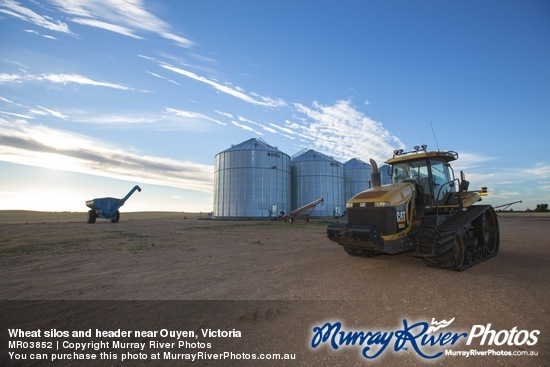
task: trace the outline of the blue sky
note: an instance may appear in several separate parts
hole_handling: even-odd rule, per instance
[[[41,0],[24,1],[0,0],[0,209],[61,210],[85,211],[84,200],[105,196],[123,197],[137,182],[144,189],[128,201],[123,210],[212,211],[214,158],[217,153],[252,137],[261,138],[291,156],[304,148],[316,149],[343,162],[355,157],[367,161],[372,157],[380,163],[391,157],[393,150],[426,143],[430,148],[460,152],[454,172],[464,169],[473,189],[487,185],[490,195],[485,199],[494,206],[522,199],[513,209],[535,208],[538,203],[550,203],[550,164],[547,146],[550,133],[550,1],[404,1],[235,1]]]

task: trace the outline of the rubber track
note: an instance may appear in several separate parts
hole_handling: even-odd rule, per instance
[[[468,208],[468,210],[460,213],[450,218],[442,224],[440,231],[457,230],[472,222],[489,208],[492,206],[488,205],[476,205]]]
[[[465,259],[461,267],[457,268],[455,264],[453,247],[454,237],[457,232],[462,232],[470,226],[472,222],[490,208],[490,205],[478,205],[470,207],[467,211],[458,214],[444,222],[440,228],[439,234],[437,238],[435,256],[424,258],[425,264],[429,266],[454,270],[462,271],[490,258],[494,257],[498,251],[480,258],[471,262],[467,262],[467,256],[468,250],[465,251]]]

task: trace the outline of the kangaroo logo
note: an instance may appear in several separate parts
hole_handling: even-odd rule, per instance
[[[454,317],[448,321],[446,320],[442,320],[439,322],[436,321],[435,318],[432,318],[431,326],[428,328],[427,333],[433,333],[441,329],[448,327],[455,319]]]

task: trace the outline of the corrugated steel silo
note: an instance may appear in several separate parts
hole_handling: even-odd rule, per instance
[[[371,165],[357,158],[353,158],[346,162],[343,169],[344,174],[345,192],[345,202],[360,192],[361,192],[370,188],[371,175],[372,169]]]
[[[291,191],[290,156],[271,146],[261,139],[252,138],[217,154],[215,158],[214,187],[214,218],[266,218],[277,217],[280,211],[289,212],[291,207]]]
[[[342,215],[345,209],[344,190],[343,164],[325,155],[314,150],[305,150],[293,156],[291,162],[292,184],[292,209],[297,209],[322,197],[325,202],[321,205],[317,205],[309,215],[313,217],[332,217]]]

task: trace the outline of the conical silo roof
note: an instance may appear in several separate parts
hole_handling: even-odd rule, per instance
[[[337,162],[335,159],[324,154],[316,151],[312,149],[302,152],[297,153],[297,154],[292,157],[292,162],[315,161]]]
[[[271,151],[276,152],[281,152],[277,148],[270,145],[261,139],[255,138],[250,139],[236,145],[233,145],[229,148],[223,151],[224,152],[234,151],[251,150]]]
[[[354,159],[351,159],[345,163],[344,164],[344,169],[358,169],[371,168],[370,164],[367,163],[357,158],[352,158]]]

